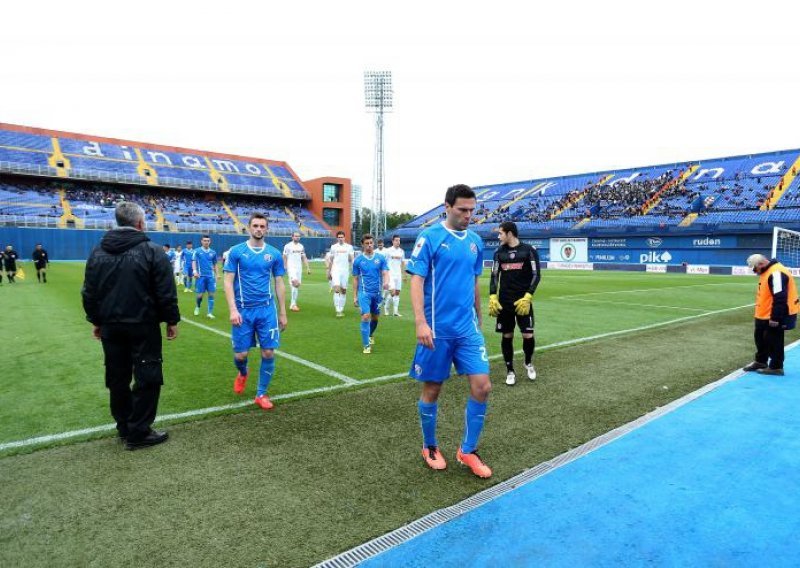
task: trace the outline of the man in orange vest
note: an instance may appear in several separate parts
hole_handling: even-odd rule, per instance
[[[743,368],[747,371],[755,371],[765,375],[784,375],[783,365],[784,361],[784,331],[795,327],[800,304],[796,284],[790,271],[775,259],[771,260],[760,254],[754,254],[747,258],[747,264],[759,277],[755,307],[755,327],[754,336],[756,347],[755,361]]]

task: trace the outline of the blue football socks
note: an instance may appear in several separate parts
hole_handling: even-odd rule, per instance
[[[488,402],[481,403],[469,397],[466,405],[465,414],[465,430],[463,439],[461,445],[461,451],[464,453],[471,453],[477,448],[478,442],[483,428]]]
[[[248,374],[247,363],[248,363],[247,358],[241,361],[234,357],[234,363],[237,369],[241,375],[245,376]]]
[[[214,297],[210,296],[208,298],[208,312],[210,315],[213,311],[214,307]]]
[[[266,394],[274,373],[275,365],[274,357],[266,358],[262,356],[257,391],[257,397]]]
[[[436,439],[436,429],[438,405],[436,402],[428,403],[418,400],[418,409],[423,436],[423,443],[425,447],[438,446]]]
[[[360,329],[362,338],[362,343],[364,347],[369,347],[370,327],[370,321],[361,321],[360,325]]]
[[[369,335],[372,336],[379,323],[378,320],[371,320],[370,323],[370,330]]]

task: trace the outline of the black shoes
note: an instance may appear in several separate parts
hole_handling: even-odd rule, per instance
[[[766,364],[755,361],[744,367],[743,366],[743,370],[749,372],[767,368]]]
[[[757,370],[758,373],[763,375],[767,375],[784,376],[785,374],[783,369],[762,368]]]
[[[131,439],[129,436],[125,441],[125,450],[134,450],[154,446],[165,442],[168,438],[168,433],[165,431],[150,430],[148,434],[142,438],[136,439]]]

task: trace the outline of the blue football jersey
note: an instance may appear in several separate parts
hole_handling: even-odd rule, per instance
[[[194,259],[197,265],[197,272],[196,276],[205,277],[214,277],[214,267],[217,262],[217,253],[212,249],[204,249],[205,248],[194,249]]]
[[[434,337],[449,338],[468,337],[478,332],[476,314],[474,309],[475,279],[481,274],[483,267],[483,242],[477,234],[469,230],[461,231],[450,230],[442,222],[422,231],[418,237],[406,268],[407,273],[424,277],[424,306],[426,319],[432,330]]]
[[[388,270],[388,265],[384,255],[375,252],[371,258],[363,254],[359,255],[355,260],[353,264],[353,276],[359,276],[359,292],[367,294],[380,295],[383,289],[383,272]]]
[[[239,309],[272,304],[274,292],[272,282],[273,277],[277,278],[286,274],[281,253],[274,247],[266,245],[259,249],[251,248],[247,241],[231,248],[227,256],[223,271],[234,274],[234,292],[236,304]]]

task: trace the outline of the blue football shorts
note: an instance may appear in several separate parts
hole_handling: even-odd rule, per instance
[[[248,308],[243,308],[239,310],[242,320],[241,326],[232,326],[231,338],[234,353],[242,353],[258,345],[263,349],[278,349],[280,341],[280,330],[274,304],[270,305]]]
[[[195,291],[197,294],[201,294],[205,292],[212,293],[216,293],[216,279],[212,276],[201,276],[196,279],[195,287]]]
[[[380,295],[368,294],[358,291],[358,299],[361,315],[370,314],[376,315],[380,314],[380,307],[382,299]]]
[[[466,375],[489,374],[489,363],[483,337],[479,332],[468,337],[456,338],[434,338],[434,349],[430,349],[418,344],[414,355],[414,359],[409,372],[410,377],[420,381],[442,383],[450,377],[453,364],[458,374]]]

